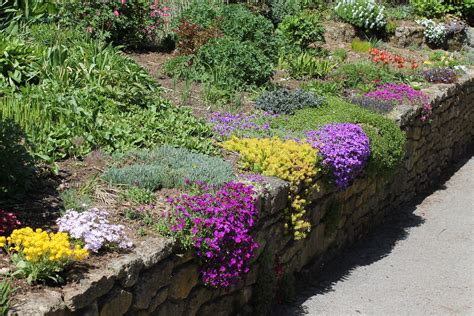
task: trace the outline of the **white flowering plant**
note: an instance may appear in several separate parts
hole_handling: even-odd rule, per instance
[[[375,0],[339,0],[334,8],[335,12],[342,20],[362,29],[367,30],[380,30],[384,28],[387,22],[384,12],[385,7],[376,3]]]
[[[428,43],[438,47],[443,45],[445,43],[447,35],[447,29],[444,23],[437,23],[430,19],[425,19],[421,20],[417,20],[416,22],[424,27],[425,27],[424,34],[425,38]]]

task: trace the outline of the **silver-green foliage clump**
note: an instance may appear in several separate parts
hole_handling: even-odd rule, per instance
[[[219,185],[236,179],[235,175],[231,164],[218,157],[213,157],[202,154],[193,153],[183,148],[176,148],[169,146],[163,146],[153,150],[142,150],[130,152],[122,155],[119,160],[119,164],[108,169],[104,174],[103,178],[110,183],[131,186],[135,186],[151,190],[155,190],[161,188],[177,188],[185,186],[187,181],[193,182],[202,181],[212,185]],[[119,165],[123,162],[129,162],[124,165]]]
[[[325,99],[316,95],[316,94],[299,89],[293,91],[283,88],[273,91],[265,91],[256,101],[256,107],[262,110],[278,114],[293,114],[296,110],[308,107],[311,108],[318,107],[324,103]]]

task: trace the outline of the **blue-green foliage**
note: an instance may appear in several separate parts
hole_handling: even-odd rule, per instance
[[[106,171],[103,176],[105,180],[111,183],[130,186],[136,186],[147,189],[154,190],[161,188],[178,188],[186,185],[186,179],[192,182],[203,181],[211,185],[220,185],[235,179],[234,171],[230,163],[225,161],[220,158],[194,153],[182,148],[175,148],[168,146],[163,146],[153,150],[142,150],[130,152],[123,155],[119,158],[119,162],[127,162],[127,164],[120,166],[113,166]]]

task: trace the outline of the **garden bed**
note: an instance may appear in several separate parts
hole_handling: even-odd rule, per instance
[[[401,109],[395,114],[401,127],[407,134],[406,152],[403,165],[395,172],[396,176],[368,175],[356,180],[348,190],[341,192],[330,186],[321,183],[321,189],[311,197],[310,219],[313,228],[306,240],[292,241],[290,237],[285,237],[281,212],[287,204],[288,184],[281,180],[266,178],[271,187],[270,193],[260,202],[261,213],[256,235],[260,246],[259,255],[263,256],[270,250],[278,259],[279,267],[287,276],[300,271],[308,264],[321,264],[358,239],[383,219],[384,214],[411,200],[415,196],[435,183],[445,167],[472,151],[474,108],[472,102],[474,95],[474,74],[470,73],[455,85],[439,85],[431,88],[433,115],[431,124],[420,122],[420,111],[409,110],[405,112]],[[61,314],[70,311],[90,312],[111,315],[128,309],[132,315],[144,311],[161,315],[222,313],[229,314],[236,310],[251,312],[250,306],[256,307],[255,292],[265,286],[263,274],[269,267],[259,267],[260,260],[256,257],[248,275],[237,285],[227,290],[215,290],[203,287],[199,282],[198,265],[193,255],[189,253],[180,253],[173,242],[163,238],[145,237],[132,252],[113,259],[102,261],[102,268],[88,270],[84,277],[76,284],[69,285],[60,290],[41,290],[18,298],[18,303],[12,310],[13,314],[23,315],[37,311]],[[334,212],[339,217],[334,217],[330,212]]]
[[[388,213],[435,183],[447,165],[470,153],[474,134],[474,80],[471,14],[461,5],[424,11],[422,0],[410,4],[385,8],[372,0],[338,1],[335,5],[303,0],[282,8],[278,1],[225,5],[217,1],[168,1],[150,6],[146,0],[134,2],[90,2],[24,7],[20,4],[0,4],[10,9],[0,13],[0,167],[5,176],[0,177],[0,313],[66,315],[71,314],[116,315],[241,313],[264,316],[273,304],[290,300],[293,280],[308,264],[319,266],[364,235]]]

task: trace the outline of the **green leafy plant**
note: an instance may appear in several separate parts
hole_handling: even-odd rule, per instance
[[[296,56],[289,57],[287,63],[289,72],[292,77],[299,78],[305,77],[316,78],[324,78],[337,66],[336,62],[329,59],[318,58],[307,51]]]
[[[278,31],[284,39],[287,45],[296,45],[302,48],[306,48],[311,43],[324,43],[324,28],[320,20],[319,15],[311,11],[302,11],[295,15],[290,15],[286,16],[278,27]]]
[[[331,52],[331,56],[332,56],[337,60],[340,62],[344,62],[347,58],[347,51],[343,48],[338,48]]]
[[[265,83],[269,79],[272,74],[272,63],[264,54],[264,53],[249,42],[240,42],[234,39],[223,37],[225,38],[214,39],[210,41],[200,49],[196,56],[195,64],[196,70],[211,74],[219,71],[222,76],[233,80],[235,85],[259,85]]]
[[[12,36],[6,37],[0,33],[0,95],[4,89],[15,89],[29,83],[31,84],[38,83],[39,77],[39,57],[34,47],[17,38]]]
[[[103,176],[105,180],[111,183],[130,186],[135,186],[150,190],[155,190],[162,187],[173,188],[184,187],[188,181],[203,181],[212,185],[217,185],[231,181],[235,178],[233,170],[230,164],[219,158],[193,153],[185,149],[163,146],[154,150],[147,151],[143,150],[128,153],[122,156],[120,161],[132,161],[124,165],[113,166],[106,171]]]
[[[446,13],[447,9],[444,4],[442,0],[410,0],[410,4],[413,10],[416,15],[425,17],[429,18],[434,17],[438,17]]]
[[[277,114],[292,114],[295,110],[307,107],[318,107],[324,103],[324,98],[319,97],[313,93],[300,90],[291,91],[285,88],[281,88],[274,91],[265,91],[255,102],[256,107],[259,109]]]
[[[282,22],[284,18],[288,16],[295,15],[301,10],[301,0],[269,0],[265,2],[267,2],[269,7],[269,11],[268,13],[269,17],[272,21],[276,25]]]
[[[151,203],[154,199],[155,201],[155,197],[152,191],[145,189],[144,189],[137,187],[132,187],[123,191],[120,195],[123,200],[133,202],[131,203],[138,204],[146,204]]]
[[[192,56],[184,55],[182,56],[177,56],[165,62],[163,66],[163,72],[167,75],[174,78],[185,79],[193,77],[193,71],[191,63],[192,59]]]
[[[11,296],[15,291],[16,290],[12,287],[11,282],[8,278],[3,278],[3,279],[0,283],[0,315],[2,316],[7,315],[7,313],[10,307],[10,300]]]

